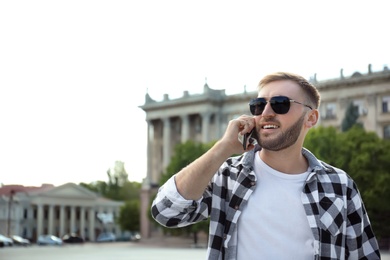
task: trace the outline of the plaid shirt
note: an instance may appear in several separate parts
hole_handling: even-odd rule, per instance
[[[380,259],[378,245],[357,187],[351,178],[343,171],[318,160],[314,155],[304,148],[302,152],[307,159],[312,170],[307,179],[303,188],[301,197],[308,221],[314,236],[314,246],[315,254],[312,259]],[[229,158],[219,169],[212,179],[202,198],[198,201],[186,200],[178,193],[173,178],[160,188],[152,207],[152,216],[162,225],[168,227],[183,227],[210,218],[208,249],[207,254],[209,259],[236,259],[237,251],[237,223],[241,213],[256,186],[256,179],[253,169],[254,155],[261,148],[257,148],[240,156]]]

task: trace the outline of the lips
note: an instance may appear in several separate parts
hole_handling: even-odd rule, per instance
[[[279,128],[279,126],[272,124],[265,124],[264,126],[263,124],[261,128],[264,129],[275,129]]]

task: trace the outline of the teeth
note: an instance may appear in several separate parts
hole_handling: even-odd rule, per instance
[[[263,128],[266,129],[275,129],[279,127],[275,125],[274,125],[264,125]]]

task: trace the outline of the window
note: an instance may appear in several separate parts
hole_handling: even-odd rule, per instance
[[[385,127],[384,125],[384,131],[383,138],[386,139],[390,139],[390,125],[386,125]]]
[[[336,119],[336,103],[327,103],[323,105],[322,114],[322,118],[325,119]]]
[[[365,106],[365,101],[361,99],[362,100],[355,100],[353,101],[353,105],[357,108],[360,116],[368,115],[367,114],[368,110],[367,109]]]
[[[382,100],[382,112],[385,113],[389,113],[390,111],[390,96],[384,96]]]

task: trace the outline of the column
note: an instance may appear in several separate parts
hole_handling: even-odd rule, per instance
[[[222,137],[221,126],[222,125],[221,122],[221,115],[220,111],[216,113],[215,114],[215,134],[213,138],[216,139],[218,139]]]
[[[202,116],[202,142],[205,143],[209,142],[210,123],[210,113],[203,113]]]
[[[76,231],[75,216],[76,212],[76,208],[75,206],[71,206],[70,209],[70,228],[69,232],[72,233]]]
[[[59,234],[61,237],[65,235],[65,206],[61,205],[60,208],[60,227]]]
[[[43,205],[39,204],[37,204],[37,237],[38,237],[43,234]]]
[[[181,123],[182,121],[181,129],[182,127],[181,134],[181,142],[183,143],[189,140],[190,133],[189,132],[190,128],[189,121],[189,117],[188,115],[185,115],[181,116]]]
[[[89,239],[91,242],[95,241],[95,210],[92,208],[90,208],[89,211],[89,225],[88,229],[89,235]]]
[[[141,191],[140,196],[141,200],[140,211],[140,227],[141,237],[147,239],[145,238],[150,238],[151,234],[151,226],[149,218],[149,211],[150,205],[151,191],[149,188],[147,189],[142,188]]]
[[[54,205],[49,205],[48,223],[48,234],[54,234]]]
[[[168,166],[171,155],[170,153],[171,151],[170,146],[171,140],[170,136],[171,134],[170,130],[171,130],[170,118],[169,117],[163,119],[163,169],[164,169]]]
[[[152,120],[148,120],[147,147],[147,177],[146,177],[149,181],[152,180],[152,165],[153,159],[152,161],[153,155],[153,151],[154,137],[155,139],[154,132],[154,127],[153,122]]]
[[[382,136],[383,135],[382,128],[377,126],[377,120],[378,112],[376,104],[377,99],[377,95],[375,94],[370,94],[366,96],[367,102],[367,115],[364,120],[366,120],[366,122],[365,129],[369,131],[373,131],[377,132],[378,136]],[[383,102],[379,102],[380,105]]]
[[[114,223],[116,234],[116,235],[118,238],[121,234],[121,229],[119,225],[119,223],[118,225],[115,221],[115,218],[113,222]],[[118,208],[113,210],[115,210],[115,217],[118,218],[119,218],[120,212],[120,211]]]
[[[85,209],[86,208],[82,207],[80,209],[80,224],[79,235],[83,238],[85,238]]]

